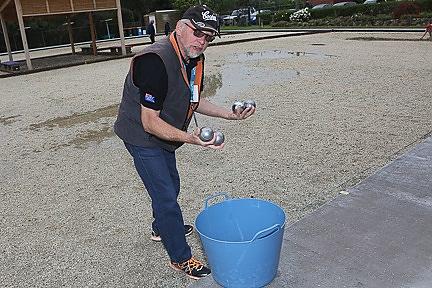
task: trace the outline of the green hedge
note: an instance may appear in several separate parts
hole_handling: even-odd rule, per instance
[[[419,5],[423,12],[432,12],[432,1],[430,0],[418,0],[414,2]]]
[[[356,14],[361,14],[373,16],[381,14],[391,14],[394,8],[397,7],[400,2],[384,2],[384,3],[361,5],[350,6],[344,7],[340,7],[325,9],[314,10],[310,10],[312,19],[316,19],[330,17],[348,16]]]
[[[265,13],[261,13],[257,15],[257,22],[263,23],[263,25],[267,25],[273,22],[273,14],[272,12],[269,12]]]
[[[385,2],[374,4],[360,5],[344,7],[340,7],[325,9],[314,10],[310,10],[312,19],[317,19],[329,17],[349,16],[357,14],[361,14],[365,15],[374,16],[382,14],[392,14],[395,9],[404,3],[415,3],[420,7],[422,12],[432,11],[432,0],[418,0],[416,1],[405,1]]]

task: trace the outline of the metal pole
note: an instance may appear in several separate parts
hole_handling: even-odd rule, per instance
[[[71,21],[70,16],[68,16],[67,21],[68,21],[67,24],[68,33],[70,41],[72,52],[72,54],[76,54],[74,43],[73,32],[71,24],[72,24]]]
[[[44,32],[45,31],[41,31],[42,41],[43,43],[43,47],[46,47],[47,45],[45,41]]]
[[[107,31],[108,37],[108,39],[111,39],[110,35],[109,24],[108,26],[108,21],[105,21]]]

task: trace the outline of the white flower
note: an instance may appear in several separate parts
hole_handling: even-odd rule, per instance
[[[290,15],[290,20],[293,21],[300,22],[304,22],[308,21],[311,17],[311,15],[309,11],[308,12],[308,8],[304,8],[304,9],[299,10]]]

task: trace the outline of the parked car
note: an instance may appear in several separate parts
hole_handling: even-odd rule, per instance
[[[386,0],[367,0],[362,4],[375,4],[377,3],[386,2]]]
[[[332,6],[332,4],[329,4],[325,3],[323,4],[319,4],[315,6],[314,6],[311,8],[312,10],[321,9],[331,8]]]
[[[261,14],[270,13],[273,11],[266,9],[262,10],[258,10],[258,14]]]
[[[243,24],[247,23],[248,19],[249,19],[249,24],[251,25],[255,25],[257,20],[257,14],[260,12],[253,7],[250,7],[250,9],[248,13],[248,8],[246,8],[242,9],[242,15],[239,17],[243,20],[242,22]],[[250,14],[250,18],[249,18],[248,14],[249,12]]]
[[[342,2],[336,3],[332,6],[335,7],[341,7],[354,6],[358,4],[356,2],[352,2],[348,1],[346,2]]]
[[[233,15],[227,15],[222,18],[223,22],[223,25],[234,25],[236,22],[237,16]]]
[[[243,24],[247,23],[249,16],[248,14],[250,13],[250,20],[249,24],[256,24],[256,16],[258,12],[254,7],[250,7],[250,11],[249,8],[244,8],[232,11],[231,15],[226,16],[222,18],[224,26],[225,25],[234,25]]]

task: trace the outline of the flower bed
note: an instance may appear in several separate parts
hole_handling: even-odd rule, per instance
[[[360,5],[324,9],[310,10],[306,8],[294,12],[290,10],[282,10],[272,15],[268,14],[265,15],[267,21],[274,27],[291,27],[324,26],[408,26],[423,27],[432,17],[432,0],[417,0],[415,1],[402,1],[384,2],[376,4]]]
[[[379,27],[388,26],[392,27],[395,26],[402,27],[406,26],[415,27],[423,27],[427,24],[430,17],[428,15],[417,17],[405,16],[400,19],[394,19],[388,15],[369,16],[358,14],[350,16],[330,17],[319,19],[312,19],[306,22],[281,21],[273,23],[272,24],[273,27],[316,27],[314,26],[323,27],[329,27],[338,26],[347,27],[351,26],[358,27],[368,27],[375,26]]]

